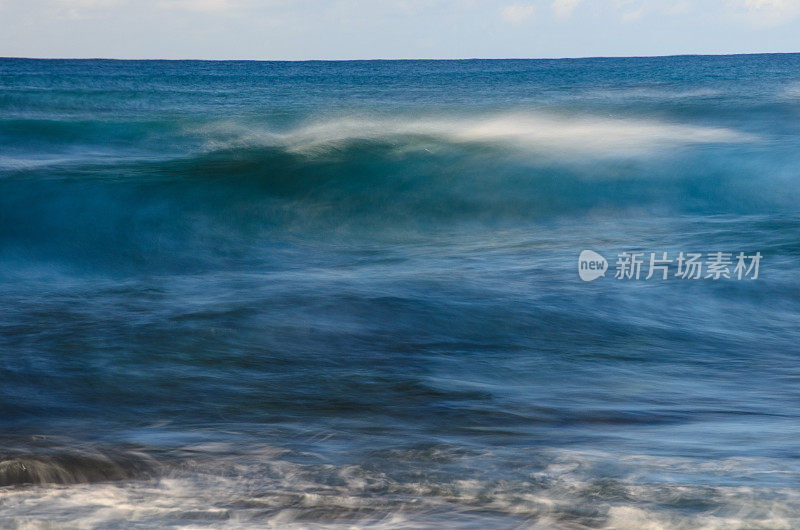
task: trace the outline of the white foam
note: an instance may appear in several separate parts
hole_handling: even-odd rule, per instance
[[[778,95],[778,99],[786,101],[797,102],[800,98],[800,83],[794,83],[785,87],[779,91]]]
[[[465,144],[473,143],[544,152],[562,151],[572,154],[607,154],[618,155],[647,153],[657,149],[684,145],[747,142],[755,141],[756,137],[727,128],[702,125],[674,123],[649,119],[590,116],[564,116],[543,113],[518,112],[469,117],[439,117],[421,118],[349,116],[307,123],[288,131],[276,132],[229,122],[212,124],[204,129],[212,149],[251,145],[280,146],[297,151],[309,152],[334,148],[346,142],[359,140],[388,141],[407,144],[409,139],[416,138],[420,143],[429,142],[432,148],[440,141]]]
[[[725,91],[708,87],[692,88],[670,87],[630,87],[626,88],[595,90],[587,91],[589,96],[619,100],[628,98],[648,99],[652,99],[660,101],[667,100],[715,98],[726,95]]]
[[[778,488],[653,480],[648,473],[679,475],[698,470],[694,459],[633,455],[621,458],[611,454],[559,450],[528,455],[549,464],[513,478],[497,479],[477,473],[454,474],[449,480],[438,474],[401,479],[370,468],[356,465],[335,466],[330,464],[303,465],[278,458],[279,450],[270,447],[248,453],[249,457],[218,455],[202,464],[180,466],[161,479],[50,487],[0,488],[0,527],[9,522],[18,528],[74,527],[87,528],[132,525],[144,527],[211,528],[385,528],[492,527],[644,529],[691,528],[714,529],[749,527],[796,528],[800,520],[800,492],[794,488]],[[731,459],[708,465],[702,472],[707,479],[753,472],[782,474],[785,466],[779,459]],[[631,472],[610,480],[600,471],[612,461]],[[492,454],[464,457],[467,470]],[[704,504],[709,507],[695,511],[679,508],[685,502],[692,506]]]

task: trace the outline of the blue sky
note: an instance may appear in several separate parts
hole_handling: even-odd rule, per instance
[[[521,1],[485,0],[137,0],[0,0],[0,56],[35,57],[193,58],[206,59],[305,59],[565,57],[774,52],[800,52],[800,0],[543,0]]]

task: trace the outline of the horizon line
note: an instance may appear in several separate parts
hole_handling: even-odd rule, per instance
[[[551,57],[475,57],[453,58],[369,58],[347,59],[211,59],[189,58],[130,58],[108,57],[43,57],[21,56],[0,56],[0,60],[5,60],[82,61],[146,61],[185,62],[189,61],[200,62],[375,62],[448,61],[537,61],[577,60],[596,59],[640,59],[686,57],[722,57],[768,55],[793,55],[800,54],[800,50],[790,52],[745,52],[723,53],[684,53],[628,56],[619,55],[575,56]]]

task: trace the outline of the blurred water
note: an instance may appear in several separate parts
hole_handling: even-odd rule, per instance
[[[4,526],[288,526],[656,528],[792,528],[800,525],[800,376],[798,343],[800,227],[800,55],[525,61],[312,62],[308,63],[0,60],[0,522]],[[614,263],[619,252],[762,252],[758,280],[615,280],[612,272],[590,284],[577,278],[578,253],[593,248]]]

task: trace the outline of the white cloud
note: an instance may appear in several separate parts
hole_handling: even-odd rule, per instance
[[[754,9],[762,9],[782,11],[789,9],[796,9],[800,3],[796,0],[744,0],[744,5],[749,8]]]
[[[676,0],[663,8],[663,12],[669,15],[682,15],[690,12],[692,8],[691,3],[687,0]]]
[[[176,9],[201,12],[217,12],[230,10],[236,7],[232,1],[228,0],[165,0],[160,2],[159,6],[166,9]]]
[[[506,21],[512,24],[520,24],[534,15],[534,7],[529,4],[514,4],[507,6],[501,10],[501,17]]]
[[[583,0],[554,0],[551,5],[551,8],[557,17],[562,18],[566,18],[570,16],[574,10]]]
[[[250,0],[140,0],[136,1],[128,0],[52,0],[55,6],[73,15],[80,15],[90,13],[98,13],[122,6],[138,5],[148,9],[154,7],[164,9],[203,12],[211,12],[232,11],[245,6]]]
[[[63,5],[75,8],[105,8],[114,6],[120,3],[118,0],[59,0],[59,3]]]
[[[777,26],[795,19],[800,13],[800,0],[733,0],[728,3],[735,8],[739,15],[745,17],[751,25],[760,26]]]
[[[623,22],[630,22],[642,18],[645,8],[645,3],[641,0],[615,0],[616,6],[620,12],[620,17]]]
[[[104,11],[122,4],[120,0],[56,0],[52,5],[55,10],[59,15],[69,19],[76,20],[96,16]]]

